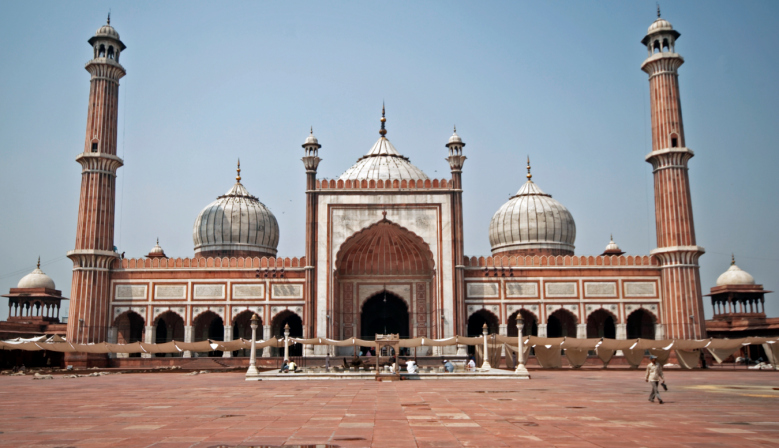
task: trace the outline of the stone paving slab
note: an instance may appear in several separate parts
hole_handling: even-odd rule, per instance
[[[31,377],[0,377],[0,447],[222,447],[327,444],[343,447],[506,447],[510,446],[553,447],[704,447],[708,446],[779,447],[779,372],[706,371],[666,372],[669,388],[663,405],[648,402],[649,385],[643,381],[643,371],[533,371],[533,380],[465,380],[380,382],[359,380],[245,382],[243,373],[214,373],[194,376],[166,373],[153,373],[34,381]]]

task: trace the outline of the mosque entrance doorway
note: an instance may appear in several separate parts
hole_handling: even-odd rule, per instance
[[[376,334],[398,334],[402,338],[427,337],[438,337],[441,322],[433,317],[441,315],[437,305],[435,286],[436,275],[434,257],[428,245],[420,236],[385,218],[355,233],[343,242],[336,256],[335,297],[328,311],[329,324],[328,333],[340,339],[355,337],[374,340]]]
[[[375,340],[377,334],[397,334],[402,338],[409,338],[409,314],[407,305],[401,298],[387,291],[384,291],[366,300],[363,306],[361,316],[361,339],[370,340]]]
[[[637,309],[628,316],[626,328],[627,332],[627,339],[634,339],[638,338],[645,339],[655,339],[655,319],[652,314],[643,309]]]
[[[599,309],[590,314],[587,320],[587,338],[599,338],[616,339],[616,328],[614,316],[609,312],[603,309]]]

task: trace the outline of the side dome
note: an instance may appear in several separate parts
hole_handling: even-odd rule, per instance
[[[369,151],[339,177],[340,180],[423,180],[429,179],[425,173],[410,162],[409,158],[400,154],[385,136],[387,132],[385,126],[386,121],[384,107],[381,120],[380,138]]]
[[[730,268],[719,276],[716,282],[716,286],[743,285],[754,285],[755,281],[753,276],[739,268],[735,263],[734,257],[733,256]]]
[[[541,190],[531,179],[529,160],[528,162],[528,180],[517,193],[494,214],[490,224],[489,237],[493,255],[573,255],[576,230],[574,219],[566,207]]]
[[[195,221],[193,231],[193,240],[196,257],[247,257],[276,256],[279,237],[279,228],[277,220],[271,211],[254,196],[249,193],[241,183],[239,162],[236,184],[225,194],[204,208]]]
[[[40,270],[40,259],[39,257],[36,269],[22,278],[17,284],[17,288],[39,288],[56,289],[54,281],[50,277]]]

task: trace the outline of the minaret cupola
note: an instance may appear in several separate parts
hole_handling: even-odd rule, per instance
[[[114,61],[118,64],[120,53],[127,47],[120,39],[118,32],[110,25],[110,12],[106,24],[99,28],[94,35],[88,42],[93,46],[94,52],[93,59],[105,59]]]

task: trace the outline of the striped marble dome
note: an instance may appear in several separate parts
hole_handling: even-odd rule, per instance
[[[255,197],[251,195],[241,183],[239,174],[236,184],[225,194],[204,208],[198,216],[194,224],[193,236],[195,255],[203,257],[237,257],[276,256],[279,237],[279,228],[277,220],[271,211]]]
[[[409,158],[400,154],[386,137],[387,136],[385,110],[382,106],[381,128],[379,132],[381,137],[372,147],[367,154],[362,157],[338,178],[343,181],[352,180],[425,180],[429,179],[425,173],[410,162]]]
[[[532,180],[528,180],[515,195],[496,212],[491,221],[489,237],[493,255],[572,255],[574,251],[574,244],[576,233],[575,223],[571,214],[563,205],[541,190]]]

